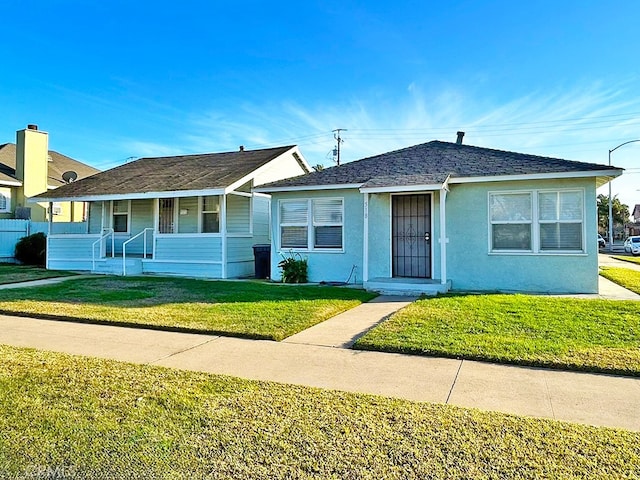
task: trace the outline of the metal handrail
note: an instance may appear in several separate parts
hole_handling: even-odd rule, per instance
[[[95,270],[95,247],[97,244],[101,244],[102,241],[110,235],[112,235],[111,239],[112,243],[111,254],[112,252],[112,259],[114,255],[114,248],[115,244],[114,239],[114,229],[110,228],[105,228],[101,231],[103,232],[100,238],[94,242],[93,241],[92,248],[92,270]]]
[[[149,227],[143,230],[128,240],[124,242],[122,246],[123,256],[123,276],[126,276],[126,245],[135,239],[142,235],[143,235],[143,258],[146,258],[147,246],[147,238],[146,234],[148,230],[154,231],[156,229]]]

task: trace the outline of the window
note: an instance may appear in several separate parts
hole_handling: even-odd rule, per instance
[[[282,248],[308,248],[308,200],[297,200],[293,201],[280,201],[280,243]]]
[[[115,200],[112,202],[113,222],[113,228],[114,232],[119,233],[127,233],[129,230],[129,224],[130,200]]]
[[[8,191],[2,191],[4,192],[0,192],[0,212],[9,212],[10,210],[11,203],[10,198],[10,192]]]
[[[490,197],[490,219],[492,226],[492,246],[494,251],[505,250],[509,250],[530,251],[532,238],[532,218],[531,193],[518,193],[516,194],[492,194]]]
[[[583,200],[581,191],[560,191],[558,192],[540,192],[538,196],[539,207],[540,251],[551,251],[558,250],[563,251],[582,250]]]
[[[343,221],[342,214],[342,199],[316,199],[312,200],[313,210],[314,248],[342,248],[342,225]]]
[[[341,249],[343,245],[343,199],[322,198],[310,200],[284,200],[280,202],[280,248],[309,249]]]
[[[583,252],[583,204],[584,192],[580,190],[552,191],[536,191],[526,192],[502,193],[489,193],[490,239],[492,252]]]
[[[220,217],[220,197],[216,195],[212,196],[208,196],[202,197],[202,233],[219,233],[220,231],[219,221]]]

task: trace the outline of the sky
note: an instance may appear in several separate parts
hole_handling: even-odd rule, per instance
[[[465,131],[465,144],[603,164],[607,164],[609,151],[625,141],[640,139],[640,38],[637,34],[640,2],[630,0],[496,1],[271,1],[117,1],[34,0],[23,2],[0,0],[4,22],[0,34],[0,143],[15,142],[15,131],[33,123],[49,133],[49,148],[103,170],[139,157],[227,151],[297,144],[310,164],[334,165],[334,129],[342,129],[341,162],[346,162],[433,140],[455,141],[457,130]],[[631,207],[640,201],[640,145],[640,141],[621,147],[611,154],[612,164],[627,171],[612,183],[613,193]]]

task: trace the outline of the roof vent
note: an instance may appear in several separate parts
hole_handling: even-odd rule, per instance
[[[33,130],[37,131],[38,130],[38,126],[35,124],[28,124],[27,127],[28,130]]]
[[[239,151],[242,152],[244,151],[244,145],[240,145],[239,147]]]
[[[466,133],[462,131],[458,131],[457,133],[457,137],[456,144],[461,145],[463,141],[463,138],[465,134]]]

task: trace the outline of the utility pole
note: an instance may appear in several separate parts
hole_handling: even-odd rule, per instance
[[[333,130],[334,134],[334,138],[337,142],[337,146],[334,150],[334,157],[337,157],[336,162],[339,167],[340,163],[340,146],[343,141],[341,137],[340,136],[340,132],[343,131],[347,131],[347,129],[338,128],[338,129]]]

